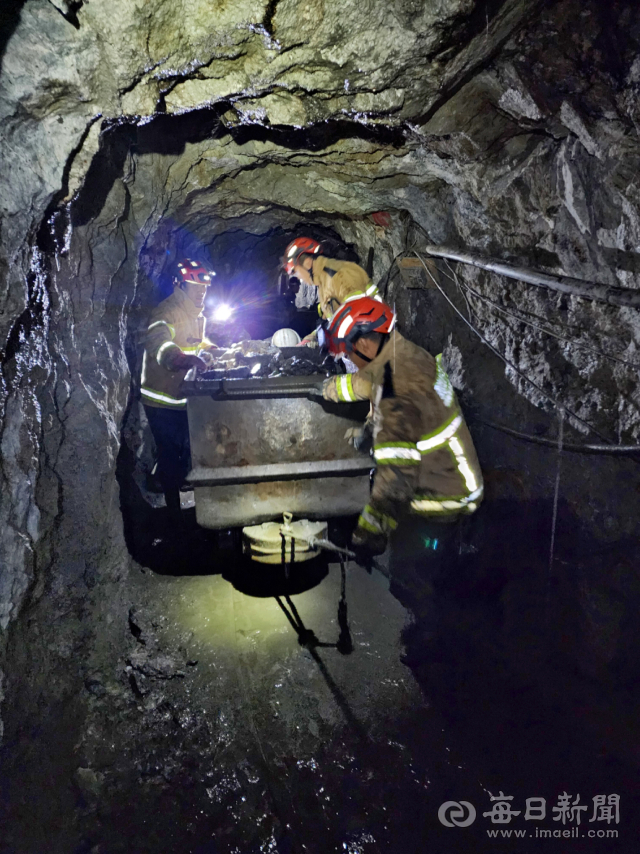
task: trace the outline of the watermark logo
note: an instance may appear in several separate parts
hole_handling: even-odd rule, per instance
[[[486,831],[489,837],[525,838],[618,838],[618,828],[601,828],[597,824],[616,825],[620,823],[620,796],[616,793],[592,796],[592,804],[582,803],[580,794],[570,794],[565,791],[557,796],[557,804],[550,809],[552,814],[548,816],[547,801],[545,797],[533,797],[525,799],[524,810],[511,808],[515,797],[501,792],[496,796],[490,795],[491,809],[481,813],[482,818],[489,819],[493,825],[509,825],[514,818],[522,817],[525,822],[543,822],[547,817],[558,823],[553,830],[530,824],[527,829],[494,829]],[[447,827],[468,827],[475,822],[477,815],[475,806],[466,801],[446,801],[438,809],[438,818],[441,824]],[[595,823],[596,827],[589,827]]]
[[[454,802],[456,801],[447,801],[442,804],[438,811],[438,819],[445,827],[468,827],[476,820],[476,809],[472,804],[466,801]]]

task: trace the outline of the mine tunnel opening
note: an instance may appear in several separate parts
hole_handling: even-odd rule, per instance
[[[238,357],[255,349],[278,353],[271,345],[272,335],[282,328],[292,330],[301,338],[315,332],[319,320],[314,298],[300,302],[297,298],[300,282],[283,274],[282,259],[285,247],[302,234],[320,242],[329,257],[357,263],[361,260],[356,248],[329,225],[305,220],[291,227],[280,226],[272,215],[264,231],[229,230],[198,239],[187,223],[162,223],[141,254],[140,266],[150,272],[150,295],[147,302],[148,311],[173,292],[172,273],[176,258],[198,258],[212,274],[202,310],[206,337],[222,349],[244,346]],[[131,369],[131,395],[122,422],[122,439],[117,468],[125,535],[131,556],[140,564],[161,572],[190,574],[196,565],[200,573],[223,571],[234,577],[234,560],[247,571],[252,563],[242,559],[240,528],[208,531],[196,524],[193,509],[183,511],[184,529],[167,523],[161,486],[154,476],[157,459],[155,445],[139,397],[141,369],[147,317],[141,316],[141,326],[133,337],[128,356]],[[315,560],[310,572],[299,571],[300,578],[292,580],[291,592],[311,586],[326,573],[326,559]],[[265,583],[249,571],[246,578],[238,577],[240,588],[262,590]],[[277,445],[298,444],[293,429],[270,439]],[[354,519],[349,519],[335,528],[335,534],[342,542]],[[288,509],[284,498],[277,519]],[[372,269],[373,247],[366,262]],[[325,357],[316,359],[318,372]],[[280,580],[276,577],[274,590],[280,590]],[[287,350],[289,361],[295,361],[291,350]],[[256,227],[260,227],[260,217],[255,217]],[[229,429],[220,424],[225,436]]]
[[[129,336],[125,345],[133,390],[120,423],[122,441],[117,461],[125,527],[130,553],[144,564],[149,561],[149,544],[163,537],[149,536],[144,519],[154,516],[134,480],[144,433],[138,413],[137,390],[141,363],[140,332],[152,307],[171,291],[167,268],[177,256],[202,256],[220,275],[210,294],[211,306],[222,301],[248,303],[238,312],[249,336],[267,337],[281,325],[297,326],[301,335],[310,329],[312,317],[300,318],[283,308],[279,292],[279,260],[288,241],[302,232],[327,243],[333,255],[371,267],[375,279],[384,284],[384,295],[397,311],[401,330],[434,353],[448,351],[451,365],[460,359],[460,343],[465,351],[462,370],[457,379],[457,392],[472,424],[474,415],[522,428],[532,434],[557,435],[557,416],[534,407],[521,397],[515,398],[499,361],[461,325],[430,280],[419,268],[399,266],[396,259],[422,247],[425,236],[406,209],[349,218],[329,211],[312,220],[276,204],[266,211],[245,211],[239,222],[215,221],[209,211],[176,204],[172,216],[160,217],[145,237],[129,275],[136,283],[136,293],[129,310]],[[476,577],[459,584],[469,592],[484,587],[499,611],[503,608],[504,586],[523,557],[520,546],[527,540],[537,543],[537,588],[547,588],[546,566],[553,513],[553,487],[556,465],[553,453],[515,442],[507,449],[497,435],[477,421],[481,457],[488,471],[489,489],[495,491],[495,512],[489,517],[484,509],[463,547],[471,556],[482,549],[486,558]],[[329,124],[315,141],[304,134],[287,134],[277,129],[243,126],[231,132],[221,130],[218,112],[206,110],[179,117],[161,116],[138,129],[126,124],[108,129],[82,191],[71,207],[70,220],[76,236],[109,209],[108,222],[122,233],[125,244],[130,238],[126,231],[136,179],[145,162],[167,158],[175,164],[188,148],[227,136],[240,146],[274,140],[286,150],[320,149],[344,134],[344,128]],[[576,531],[585,556],[593,554],[588,521],[582,522],[567,499],[561,497],[557,520],[559,549],[566,531],[566,550],[576,555]],[[431,268],[442,283],[450,277],[450,268],[438,263]],[[62,217],[56,226],[55,246],[63,245],[66,226]],[[378,132],[379,141],[387,145],[400,145],[401,137]],[[445,205],[440,208],[443,230],[451,229]],[[491,389],[491,408],[481,401],[482,390]],[[444,189],[438,185],[433,188],[433,200],[438,200]],[[197,188],[196,197],[206,198],[207,186]],[[205,538],[200,553],[205,554],[212,544]],[[629,479],[629,471],[608,477]],[[623,554],[626,548],[618,544],[613,550]],[[113,203],[119,185],[122,198]],[[453,328],[457,344],[450,344]],[[558,368],[566,366],[559,355]],[[628,662],[621,666],[635,672]],[[135,542],[140,533],[145,543]],[[533,620],[543,621],[539,612]],[[607,545],[598,553],[607,554]]]
[[[130,828],[138,850],[213,850],[233,836],[236,850],[297,850],[310,833],[321,849],[413,851],[411,816],[462,794],[458,768],[480,803],[490,789],[529,796],[565,786],[588,793],[617,790],[637,737],[638,646],[636,557],[637,459],[581,449],[586,443],[632,442],[635,428],[633,362],[638,329],[629,311],[543,290],[427,252],[427,245],[465,251],[544,272],[636,287],[634,200],[623,197],[637,160],[632,143],[637,75],[629,66],[635,35],[606,31],[621,4],[594,16],[604,25],[558,61],[554,39],[531,32],[524,62],[517,35],[497,61],[488,44],[507,36],[510,4],[497,0],[435,27],[444,42],[474,41],[474,56],[428,97],[402,94],[398,76],[380,94],[370,79],[353,103],[354,66],[302,116],[301,77],[254,100],[254,76],[239,97],[191,102],[184,92],[208,87],[207,69],[124,80],[117,93],[126,115],[113,118],[112,104],[82,123],[22,259],[26,275],[13,286],[2,376],[10,388],[2,450],[13,502],[7,530],[24,526],[11,555],[29,547],[35,567],[16,561],[16,583],[28,602],[6,655],[13,675],[3,711],[16,773],[2,780],[7,791],[22,786],[23,766],[36,768],[14,800],[33,851],[46,847],[31,821],[32,803],[44,803],[50,827],[61,825],[31,744],[55,745],[50,768],[67,821],[61,851],[128,850]],[[425,628],[428,592],[390,584],[384,570],[349,567],[347,582],[352,650],[339,649],[341,578],[335,558],[314,559],[287,576],[240,564],[238,530],[208,531],[188,509],[178,531],[149,496],[155,454],[139,401],[143,335],[155,306],[172,292],[170,269],[178,258],[196,258],[216,273],[205,310],[232,309],[234,318],[211,323],[211,338],[267,341],[281,326],[308,335],[318,314],[282,281],[279,265],[285,246],[303,234],[323,244],[329,257],[361,264],[394,311],[402,336],[443,359],[477,449],[487,491],[482,506],[458,528],[448,575],[432,582],[441,612],[441,633],[435,644]],[[598,128],[598,101],[613,78],[621,124]],[[287,4],[270,3],[266,29],[233,30],[273,45]],[[355,516],[328,531],[330,539],[347,547]],[[57,9],[75,6],[82,39],[88,6],[55,1]],[[576,3],[564,3],[570,16],[552,27],[574,29]],[[435,55],[443,69],[457,49],[449,45]],[[423,541],[425,561],[439,548],[435,535]],[[157,86],[158,100],[146,106],[140,91]],[[21,3],[11,3],[7,19],[13,32]],[[288,596],[299,611],[282,609],[275,598]],[[614,75],[597,81],[601,59]],[[589,28],[588,2],[580,20]]]

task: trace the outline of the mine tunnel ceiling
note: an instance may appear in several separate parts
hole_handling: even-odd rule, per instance
[[[426,169],[411,154],[422,137],[420,127],[474,70],[479,68],[538,5],[515,2],[425,4],[412,2],[337,9],[331,4],[266,3],[262,11],[241,2],[220,9],[199,3],[172,28],[162,17],[140,18],[132,10],[122,9],[123,18],[112,17],[91,6],[70,9],[62,2],[55,4],[64,17],[78,27],[75,52],[109,52],[118,39],[123,48],[111,68],[112,80],[72,81],[82,90],[97,88],[98,92],[76,92],[93,103],[116,85],[117,103],[112,96],[89,118],[67,163],[65,197],[69,199],[85,183],[94,209],[100,198],[90,172],[106,165],[112,171],[123,153],[135,151],[136,169],[147,156],[155,160],[156,172],[172,160],[179,189],[170,186],[175,175],[156,174],[173,196],[163,215],[187,222],[199,238],[211,233],[223,219],[262,214],[277,210],[276,224],[289,225],[315,211],[334,216],[359,216],[381,208],[407,207],[392,192],[413,185],[411,174],[423,175]],[[87,165],[113,125],[117,139],[106,163],[98,156],[86,175]],[[105,34],[97,43],[87,35],[95,30]],[[57,133],[72,131],[68,124]]]
[[[387,827],[389,796],[405,801],[394,777],[371,808],[371,785],[405,763],[410,792],[420,793],[412,757],[379,715],[372,724],[385,743],[371,774],[343,738],[331,739],[333,711],[313,686],[319,675],[309,655],[285,654],[283,682],[273,665],[288,625],[276,605],[274,645],[251,630],[267,617],[264,598],[244,618],[227,580],[208,586],[209,541],[190,549],[181,531],[173,552],[147,523],[151,510],[134,478],[151,449],[140,418],[139,393],[144,335],[176,256],[204,257],[226,279],[267,292],[275,286],[280,254],[292,236],[305,232],[323,241],[329,253],[373,263],[373,278],[398,314],[400,332],[443,358],[480,456],[487,486],[486,516],[460,557],[480,563],[475,581],[466,569],[453,582],[466,606],[452,610],[450,640],[461,649],[461,668],[425,668],[426,685],[451,719],[451,698],[471,711],[459,718],[473,752],[502,727],[504,695],[518,685],[518,710],[536,683],[564,720],[554,745],[590,705],[595,718],[621,676],[617,714],[600,720],[620,749],[617,726],[629,716],[627,689],[638,684],[638,578],[626,541],[637,543],[637,472],[629,458],[572,453],[597,440],[621,447],[640,438],[640,316],[635,309],[578,299],[445,259],[429,267],[439,281],[397,263],[433,244],[640,293],[640,19],[635,0],[112,0],[0,0],[0,641],[0,712],[7,725],[3,747],[17,749],[16,764],[3,777],[19,822],[15,849],[26,849],[23,829],[37,831],[39,802],[55,832],[78,834],[72,845],[44,834],[29,850],[142,850],[154,832],[165,851],[164,818],[177,815],[175,850],[194,850],[197,816],[237,816],[243,833],[272,827],[264,818],[287,789],[255,784],[288,768],[290,788],[311,805],[326,774],[339,809],[347,785],[363,795],[335,845],[360,850],[368,839],[348,835],[376,812]],[[415,703],[393,668],[380,680],[381,648],[394,656],[405,615],[369,574],[354,572],[350,617],[366,645],[383,630],[384,644],[362,651],[359,682],[341,669],[345,697],[365,696],[390,715]],[[308,625],[329,639],[340,582],[335,574]],[[418,703],[416,725],[402,713],[399,729],[440,737],[440,723]],[[139,822],[141,844],[112,846],[100,834],[109,823],[124,833]],[[279,743],[305,746],[311,734],[318,766],[290,761]],[[579,749],[597,771],[612,764],[587,732]],[[512,659],[523,679],[496,692],[496,672]],[[445,773],[442,802],[450,795],[450,752],[423,765]],[[299,814],[305,836],[330,813],[328,809]],[[244,835],[237,850],[273,850],[274,835],[254,844]],[[590,688],[573,691],[563,673],[584,672]],[[153,553],[162,572],[188,571],[187,578],[164,577],[140,556]],[[496,431],[491,422],[534,436],[534,443]],[[244,774],[252,787],[242,808],[236,774]],[[600,779],[583,797],[620,789]],[[207,770],[221,761],[225,776],[212,783]],[[558,747],[570,766],[579,748]],[[544,626],[557,633],[557,647],[546,643]],[[604,549],[625,540],[618,559]],[[210,834],[205,845],[236,844]],[[288,806],[272,825],[286,826]],[[203,808],[194,809],[195,780]],[[479,704],[467,701],[480,683]],[[542,733],[536,705],[534,736]],[[357,737],[367,756],[371,741]]]

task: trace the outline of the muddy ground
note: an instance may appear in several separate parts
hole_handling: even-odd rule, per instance
[[[506,570],[522,537],[514,536],[477,552],[478,528],[467,531],[454,578],[446,575],[436,586],[442,622],[439,639],[427,643],[420,628],[419,602],[398,601],[390,591],[384,560],[371,573],[351,562],[347,566],[346,594],[349,643],[337,615],[341,592],[341,566],[319,558],[295,568],[287,581],[281,569],[243,562],[231,541],[192,527],[179,538],[171,537],[161,523],[146,539],[146,566],[136,565],[117,583],[99,588],[85,608],[86,628],[61,656],[63,637],[53,640],[56,617],[42,600],[24,621],[31,655],[57,644],[40,673],[39,704],[19,720],[11,719],[3,752],[3,854],[154,852],[424,852],[529,851],[541,848],[534,830],[578,827],[554,818],[559,794],[580,795],[583,837],[544,842],[562,851],[633,851],[637,791],[632,692],[606,694],[598,682],[572,669],[557,644],[552,650],[545,621],[550,618],[543,580],[545,567],[529,547],[527,565],[509,577]],[[468,827],[445,827],[437,817],[445,801],[466,801],[476,808],[476,821]],[[595,796],[615,794],[621,797],[619,824],[593,820]],[[501,791],[521,814],[500,825],[487,814]],[[545,820],[524,819],[526,798],[546,798]],[[536,514],[517,519],[514,530],[533,538]],[[489,837],[488,830],[525,830],[517,843]],[[618,830],[618,838],[587,838],[589,830]],[[57,680],[76,689],[56,691]],[[626,700],[629,720],[619,713]]]

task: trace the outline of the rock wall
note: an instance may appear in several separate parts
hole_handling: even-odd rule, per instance
[[[203,245],[215,254],[216,238],[237,231],[263,238],[293,230],[303,220],[335,231],[365,257],[373,247],[376,278],[387,278],[408,333],[466,366],[457,383],[478,406],[489,398],[507,423],[534,430],[537,417],[551,436],[550,422],[529,404],[551,411],[550,397],[567,406],[567,423],[581,431],[586,421],[608,439],[626,442],[638,438],[638,313],[565,298],[472,270],[438,266],[443,290],[514,367],[486,366],[486,354],[434,289],[411,289],[392,263],[399,254],[426,241],[456,245],[547,270],[635,288],[640,284],[640,201],[638,197],[640,37],[633,4],[563,1],[549,4],[455,0],[432,5],[401,0],[394,4],[327,2],[231,3],[73,4],[28,0],[1,23],[6,29],[0,79],[1,224],[0,239],[1,445],[0,626],[4,633],[27,601],[38,604],[60,628],[52,655],[63,663],[82,645],[93,585],[123,573],[129,561],[123,539],[115,471],[123,419],[138,366],[136,335],[157,295],[156,286],[175,254]],[[612,518],[611,537],[628,511],[614,504],[592,518]],[[545,394],[520,380],[515,367],[535,380]],[[541,491],[553,481],[553,467],[547,461]],[[388,227],[370,218],[375,211],[389,212]],[[589,513],[576,499],[576,513]]]

